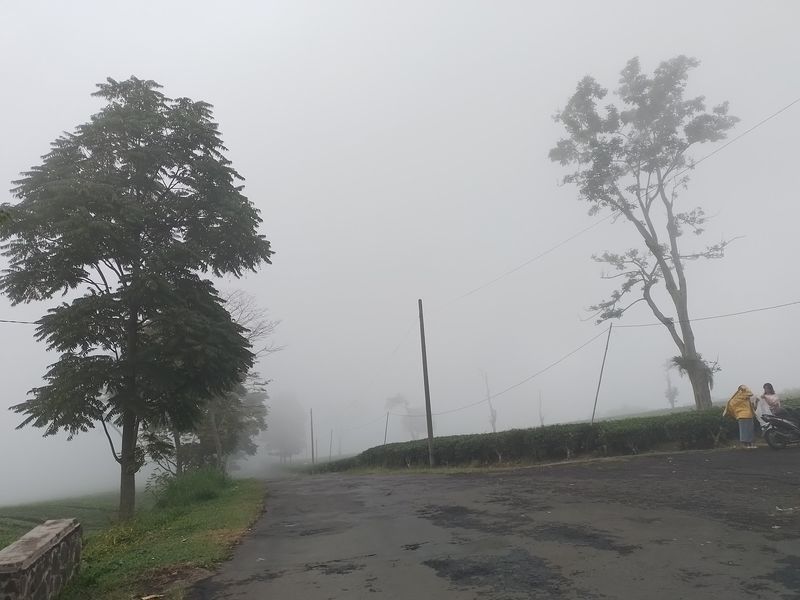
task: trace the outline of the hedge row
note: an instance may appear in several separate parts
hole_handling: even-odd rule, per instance
[[[495,433],[436,437],[434,445],[436,465],[451,466],[559,460],[580,456],[600,456],[633,454],[665,446],[681,449],[706,449],[730,442],[738,438],[738,427],[735,420],[722,417],[720,407],[702,411],[689,411],[656,416],[604,421],[592,425],[585,423],[554,425],[528,429],[516,429]],[[370,448],[357,456],[317,466],[314,471],[340,471],[358,468],[400,468],[428,465],[428,447],[425,439]]]

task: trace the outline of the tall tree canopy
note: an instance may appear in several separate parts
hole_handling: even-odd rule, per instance
[[[590,205],[590,215],[608,211],[619,216],[635,230],[644,242],[644,248],[634,248],[621,252],[606,252],[593,258],[612,267],[621,284],[608,298],[594,306],[600,321],[622,317],[626,310],[638,302],[645,302],[668,331],[680,354],[674,359],[677,366],[689,376],[698,408],[711,406],[712,367],[698,352],[690,320],[685,264],[698,258],[722,258],[728,242],[724,241],[704,248],[684,249],[681,238],[686,231],[702,235],[707,218],[701,207],[681,211],[677,205],[678,191],[686,188],[693,163],[688,151],[700,144],[722,140],[739,119],[728,114],[728,103],[724,102],[707,111],[704,97],[684,98],[689,71],[700,63],[696,59],[679,56],[660,64],[651,77],[642,72],[638,58],[631,59],[622,72],[617,93],[619,105],[610,103],[600,107],[608,92],[591,77],[582,78],[565,108],[555,117],[568,133],[550,152],[550,159],[575,168],[563,181],[576,185],[582,198]],[[672,309],[664,308],[664,300],[655,293],[661,283]]]
[[[204,400],[236,388],[252,365],[253,354],[243,328],[232,320],[208,275],[240,275],[270,261],[270,243],[258,232],[260,213],[242,193],[241,178],[224,155],[224,147],[209,104],[184,98],[171,99],[162,94],[157,83],[132,77],[125,81],[106,80],[94,94],[107,104],[87,122],[57,139],[41,164],[24,173],[13,191],[19,202],[1,206],[11,217],[0,224],[0,241],[9,265],[0,278],[0,289],[14,304],[49,299],[59,293],[73,298],[52,309],[37,322],[36,338],[61,355],[46,373],[44,385],[32,390],[28,400],[11,408],[25,417],[20,427],[30,424],[45,429],[45,436],[65,430],[70,436],[102,424],[121,470],[120,517],[129,517],[134,509],[135,475],[144,460],[137,443],[141,426],[168,413],[180,428],[191,425],[200,415]],[[123,431],[120,447],[116,449],[106,425],[112,422]]]
[[[185,469],[212,466],[224,471],[232,466],[237,458],[254,455],[257,449],[256,436],[266,429],[267,407],[265,403],[269,397],[266,390],[269,381],[261,379],[257,373],[251,371],[240,384],[230,391],[216,395],[205,402],[200,417],[188,428],[180,429],[180,420],[166,412],[160,420],[152,419],[144,435],[144,450],[165,474],[180,475]],[[225,306],[233,321],[241,327],[255,357],[263,357],[278,351],[280,347],[269,341],[279,323],[268,318],[268,311],[258,304],[257,298],[241,290],[236,290],[224,296]]]

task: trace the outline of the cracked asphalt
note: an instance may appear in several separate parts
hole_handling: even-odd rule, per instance
[[[428,599],[516,600],[521,599],[685,599],[704,598],[784,600],[800,598],[800,448],[777,452],[764,448],[753,451],[735,450],[652,455],[569,464],[461,474],[319,475],[267,481],[267,510],[227,563],[212,577],[194,586],[190,600],[229,599],[235,600]]]

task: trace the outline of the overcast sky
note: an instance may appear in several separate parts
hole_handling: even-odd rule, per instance
[[[519,265],[595,222],[573,188],[557,185],[565,171],[546,156],[562,133],[552,117],[588,73],[613,90],[626,60],[639,55],[645,71],[680,53],[703,61],[690,77],[689,94],[705,94],[710,105],[726,100],[740,120],[735,136],[800,96],[800,5],[792,0],[761,2],[597,2],[338,1],[334,2],[46,2],[6,0],[0,4],[0,113],[5,117],[0,155],[0,189],[40,159],[54,138],[88,119],[101,105],[91,96],[96,82],[133,75],[161,82],[168,97],[187,96],[212,103],[233,163],[246,179],[246,193],[263,213],[263,230],[275,248],[274,264],[240,281],[225,280],[222,288],[248,290],[281,322],[275,342],[286,347],[259,366],[272,381],[273,403],[291,394],[314,413],[321,446],[326,449],[331,428],[346,452],[382,443],[385,399],[402,393],[413,406],[423,406],[416,300],[425,300],[433,410],[447,411],[482,399],[484,370],[494,392],[523,380],[601,332],[584,310],[612,290],[590,255],[603,249],[623,250],[636,240],[624,223],[605,223],[494,284],[461,300],[453,299]],[[708,241],[741,235],[724,260],[690,266],[690,309],[693,317],[725,313],[800,299],[797,189],[790,177],[797,169],[800,104],[699,165],[680,201],[687,208],[701,203],[715,218],[708,228]],[[115,486],[118,475],[102,435],[42,440],[38,430],[14,431],[20,417],[4,409],[23,400],[53,359],[31,338],[31,326],[0,324],[0,502]],[[756,388],[769,379],[779,389],[798,385],[798,307],[696,324],[699,351],[722,364],[714,394],[725,397],[742,382]],[[495,400],[499,429],[537,424],[540,391],[546,423],[589,417],[603,350],[602,337],[555,368]],[[598,411],[665,408],[663,362],[677,352],[662,327],[614,331]],[[481,432],[489,429],[486,405],[436,418],[437,433]],[[0,297],[0,319],[37,319],[49,305],[12,306]],[[651,323],[647,307],[636,307],[623,323]],[[407,437],[397,419],[390,425],[389,440]],[[680,382],[680,403],[692,403],[689,384]],[[715,148],[709,145],[694,152],[698,159]]]

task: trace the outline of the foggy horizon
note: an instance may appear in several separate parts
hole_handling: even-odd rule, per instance
[[[11,2],[0,5],[2,72],[9,91],[0,101],[8,122],[0,154],[0,181],[7,185],[39,161],[59,134],[89,120],[102,104],[90,95],[106,77],[153,79],[166,95],[210,102],[234,168],[244,177],[244,193],[262,213],[261,231],[274,247],[273,263],[243,277],[216,281],[220,291],[245,290],[280,323],[271,342],[284,348],[259,360],[256,370],[269,381],[270,406],[290,397],[312,412],[321,456],[326,459],[333,430],[333,452],[350,454],[383,443],[387,400],[400,394],[415,415],[424,407],[416,299],[423,298],[433,413],[469,408],[434,417],[435,435],[491,432],[483,372],[494,395],[516,385],[596,337],[594,341],[553,368],[493,400],[499,430],[540,425],[539,394],[545,424],[590,418],[608,323],[597,325],[587,309],[615,289],[591,255],[643,245],[627,224],[589,215],[574,186],[559,183],[570,170],[548,160],[548,152],[564,134],[552,116],[565,105],[583,76],[591,75],[612,94],[627,60],[639,56],[645,73],[681,53],[702,61],[690,74],[686,96],[704,95],[709,108],[727,100],[740,121],[725,140],[693,149],[693,159],[702,159],[800,96],[796,65],[800,42],[794,31],[800,8],[789,1],[758,5],[676,2],[663,13],[655,3],[614,2],[612,7],[575,2],[552,4],[305,2],[237,3],[235,10],[207,2],[144,5],[131,10],[92,0],[69,5]],[[785,268],[800,246],[794,226],[800,211],[781,175],[794,167],[800,110],[797,104],[700,163],[678,201],[682,207],[702,206],[712,218],[702,238],[683,237],[688,250],[738,236],[723,259],[688,264],[689,308],[693,319],[800,301],[800,284]],[[7,410],[38,385],[54,356],[32,338],[32,325],[0,322],[4,391],[0,406],[1,504],[116,488],[119,476],[102,431],[44,438],[38,428],[15,429],[23,417]],[[726,399],[741,383],[756,389],[769,380],[779,391],[799,387],[794,332],[800,306],[694,323],[699,352],[720,364],[711,395]],[[664,327],[622,328],[656,321],[648,307],[639,304],[614,323],[598,404],[598,416],[667,409],[665,361],[678,353]],[[0,296],[0,320],[35,321],[62,299],[16,306]],[[673,370],[679,405],[694,405],[691,386]],[[392,416],[387,430],[389,442],[410,439],[401,417]]]

